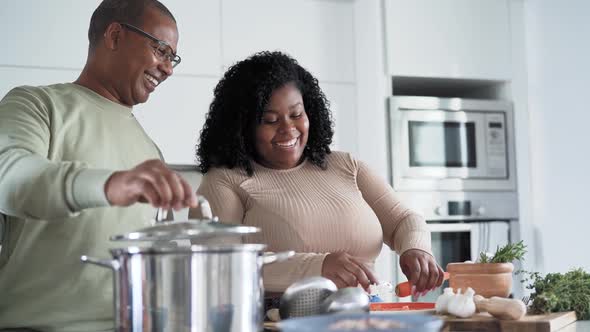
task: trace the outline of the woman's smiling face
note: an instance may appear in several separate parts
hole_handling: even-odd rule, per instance
[[[308,139],[309,121],[306,114],[302,96],[299,90],[294,83],[289,83],[275,90],[274,90],[263,113],[261,121],[256,127],[255,132],[256,161],[266,167],[276,169],[288,169],[297,166],[302,160],[303,153]]]

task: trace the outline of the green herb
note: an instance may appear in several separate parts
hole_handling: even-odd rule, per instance
[[[543,277],[537,272],[533,273],[521,271],[525,276],[524,282],[531,282],[526,288],[535,290],[530,297],[532,302],[530,308],[531,312],[536,314],[553,312],[570,311],[575,310],[579,320],[590,320],[590,274],[579,267],[564,274],[558,273],[550,273]]]
[[[482,263],[506,263],[511,262],[515,260],[523,260],[526,252],[526,244],[525,246],[522,240],[517,243],[513,244],[512,243],[502,247],[500,249],[499,245],[494,255],[490,257],[484,252],[480,253],[479,262]]]

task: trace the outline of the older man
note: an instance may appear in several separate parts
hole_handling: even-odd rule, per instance
[[[147,101],[151,93],[171,75],[180,58],[176,53],[178,37],[176,21],[166,7],[156,0],[104,0],[92,15],[88,34],[90,44],[86,65],[76,82],[37,87],[25,86],[13,89],[0,101],[0,213],[4,214],[2,248],[0,255],[0,330],[69,331],[101,331],[113,329],[112,271],[83,266],[79,257],[84,254],[105,257],[108,253],[110,235],[123,233],[143,227],[154,215],[154,207],[173,208],[196,207],[197,199],[187,182],[168,169],[160,159],[159,150],[146,134],[132,114],[132,106]]]

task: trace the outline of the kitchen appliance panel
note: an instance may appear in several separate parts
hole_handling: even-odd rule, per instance
[[[396,193],[402,202],[409,208],[419,213],[428,221],[473,221],[496,220],[516,220],[519,218],[518,197],[517,192],[476,192],[427,191],[423,192],[398,192]]]
[[[461,179],[481,177],[486,177],[485,170],[475,166],[485,164],[485,154],[476,152],[485,149],[483,123],[483,114],[460,112],[421,111],[408,111],[400,114],[399,120],[404,124],[401,128],[401,146],[408,147],[406,151],[397,156],[404,166],[403,171],[404,177],[420,179],[425,178],[441,179],[448,178],[457,178]],[[472,139],[462,139],[458,136],[469,131],[473,132]],[[455,140],[450,137],[452,131],[456,131]],[[453,154],[458,154],[457,158],[448,158]],[[470,154],[469,150],[474,150]]]
[[[394,96],[389,99],[390,139],[390,159],[392,186],[399,191],[516,191],[514,154],[514,142],[512,106],[507,101],[405,96]]]
[[[471,261],[475,262],[478,258],[480,252],[494,253],[498,246],[503,246],[510,242],[511,238],[510,229],[510,222],[506,220],[498,220],[496,221],[472,222],[429,222],[428,227],[431,232],[432,252],[440,266],[444,269],[448,263]],[[430,292],[423,297],[411,299],[422,302],[435,302],[438,297],[448,285],[448,281],[445,281],[442,286],[437,289]],[[398,282],[405,281],[403,274],[398,267]]]

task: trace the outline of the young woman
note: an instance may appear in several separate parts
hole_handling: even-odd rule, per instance
[[[294,282],[308,276],[323,276],[335,282],[338,287],[361,285],[365,288],[377,281],[372,271],[374,261],[384,243],[401,255],[400,262],[403,271],[420,294],[442,284],[443,273],[430,252],[430,234],[423,218],[403,206],[388,183],[363,163],[348,153],[330,151],[333,133],[329,105],[315,78],[292,58],[280,52],[260,52],[232,66],[217,85],[197,151],[200,169],[204,175],[198,192],[209,200],[214,213],[222,220],[261,228],[261,233],[250,237],[246,241],[268,244],[268,251],[294,250],[296,254],[292,259],[265,267],[263,279],[266,291],[281,292]],[[198,210],[193,210],[190,216],[197,216]]]

